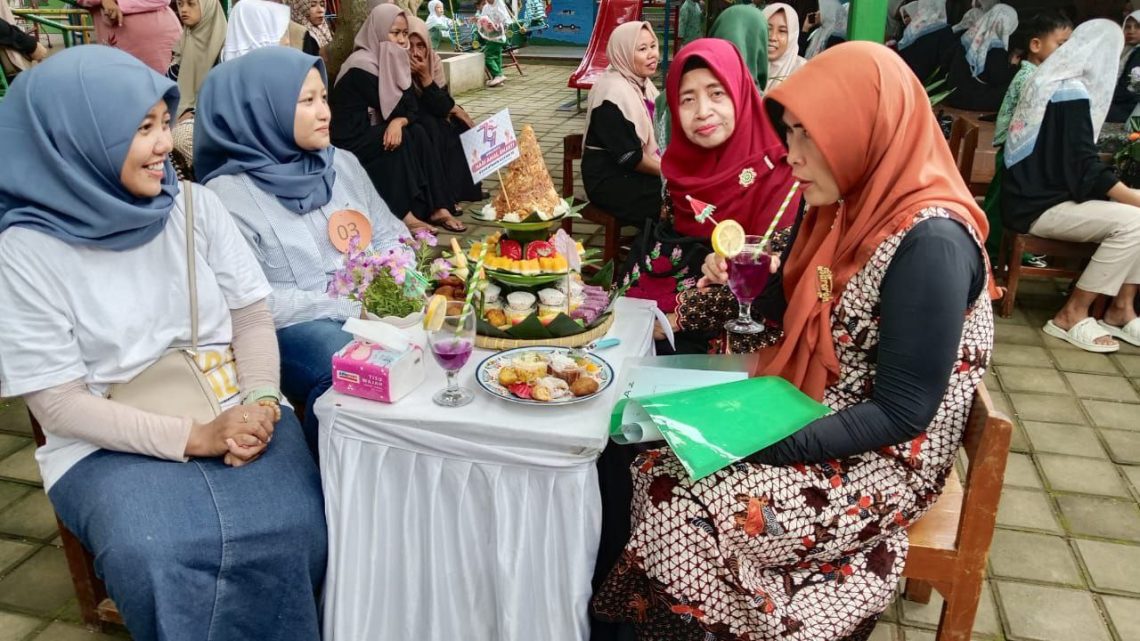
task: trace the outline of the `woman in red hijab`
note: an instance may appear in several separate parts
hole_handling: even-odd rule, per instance
[[[715,221],[698,221],[693,203],[707,203],[716,206],[714,220],[736,219],[749,234],[762,235],[786,200],[785,212],[776,228],[789,229],[799,209],[800,197],[785,159],[787,151],[768,119],[750,70],[735,45],[728,40],[708,38],[689,43],[674,61],[666,81],[666,97],[672,118],[670,142],[661,164],[672,215],[672,231],[687,241],[674,245],[659,237],[639,266],[642,279],[630,295],[655,299],[666,313],[677,311],[677,330],[720,334],[725,321],[735,316],[736,304],[731,294],[698,295],[692,288],[698,273],[678,273],[678,280],[658,275],[691,263],[690,252],[699,251],[696,262],[711,250],[707,243]],[[743,347],[733,342],[734,351],[749,351],[775,341],[778,330],[754,337]],[[781,250],[783,235],[776,236],[775,251]]]
[[[838,45],[815,57],[766,97],[768,114],[786,135],[789,162],[809,207],[793,236],[783,276],[785,336],[767,361],[764,374],[783,376],[834,411],[791,436],[695,483],[668,448],[646,452],[634,461],[633,532],[622,558],[592,601],[597,617],[637,624],[639,639],[866,639],[893,598],[907,556],[907,528],[936,502],[962,441],[969,410],[992,353],[993,326],[984,249],[986,221],[958,173],[920,83],[895,53],[878,44],[857,42]],[[705,261],[706,285],[724,282],[724,263],[715,257]],[[843,105],[843,117],[835,118],[834,105]]]

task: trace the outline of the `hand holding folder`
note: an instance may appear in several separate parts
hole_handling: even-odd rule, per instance
[[[661,370],[670,367],[663,359],[646,359],[641,367],[628,367],[630,383],[619,388],[628,390],[615,406],[611,418],[611,438],[617,443],[644,442],[664,438],[694,480],[698,480],[789,436],[816,419],[829,413],[830,409],[804,394],[787,381],[779,377],[745,378],[747,370],[739,371],[742,361],[724,362],[730,371],[688,368],[671,370],[674,389],[645,394],[645,390],[660,390]],[[700,357],[708,365],[717,366],[716,358]]]

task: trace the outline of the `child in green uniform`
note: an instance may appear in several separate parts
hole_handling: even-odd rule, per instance
[[[694,40],[702,37],[703,15],[701,7],[697,0],[684,0],[680,12],[678,22],[678,35],[680,43],[679,47],[683,48],[685,45]]]
[[[1004,172],[1003,149],[1009,130],[1010,122],[1018,104],[1024,84],[1040,64],[1069,39],[1073,30],[1073,24],[1066,16],[1057,12],[1042,12],[1031,18],[1025,26],[1026,47],[1025,56],[1005,95],[996,120],[993,144],[998,149],[995,159],[995,172],[983,206],[990,224],[990,230],[986,245],[991,258],[996,258],[1002,239],[1002,227],[1000,206],[1002,177]],[[1044,266],[1041,258],[1027,255],[1022,259],[1039,263],[1034,266]]]

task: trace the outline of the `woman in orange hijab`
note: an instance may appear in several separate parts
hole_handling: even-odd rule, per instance
[[[725,639],[866,639],[893,597],[907,554],[906,528],[936,502],[962,440],[969,409],[991,355],[993,326],[984,255],[985,218],[961,180],[920,83],[896,54],[881,45],[849,42],[824,51],[765,97],[769,116],[786,137],[789,162],[810,207],[796,230],[782,276],[770,282],[787,304],[783,314],[785,338],[767,357],[763,374],[783,376],[835,411],[788,438],[695,483],[668,449],[649,451],[634,461],[633,529],[623,558],[594,597],[596,617],[636,624],[640,639],[710,638]],[[724,262],[714,257],[705,262],[703,286],[718,286],[725,281]],[[829,106],[846,106],[841,120]]]

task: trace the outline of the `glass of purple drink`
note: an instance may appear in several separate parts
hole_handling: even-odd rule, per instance
[[[745,242],[741,252],[728,261],[728,286],[736,298],[739,306],[738,317],[725,324],[725,329],[731,332],[746,334],[755,334],[764,331],[764,326],[752,319],[750,309],[753,300],[760,295],[767,283],[770,273],[771,255],[764,252],[761,243],[762,236],[745,236]]]
[[[445,370],[447,378],[447,387],[434,395],[433,400],[436,404],[448,407],[458,407],[466,405],[475,398],[471,390],[459,386],[456,379],[458,373],[468,361],[473,353],[475,336],[475,313],[445,316],[441,329],[427,332],[428,343],[435,361]]]

